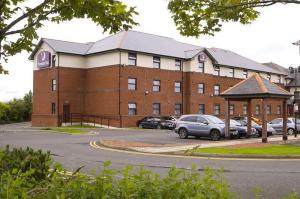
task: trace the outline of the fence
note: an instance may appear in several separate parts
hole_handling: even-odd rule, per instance
[[[93,124],[93,126],[96,126],[96,124],[100,124],[102,128],[102,126],[106,126],[109,128],[112,124],[114,122],[115,122],[114,125],[115,124],[119,123],[120,119],[118,116],[110,116],[92,115],[76,113],[69,113],[71,114],[66,114],[60,115],[60,124],[64,123],[67,124],[73,125],[75,123],[80,123],[81,126],[85,123]]]

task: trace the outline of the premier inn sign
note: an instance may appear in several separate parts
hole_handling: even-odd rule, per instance
[[[51,61],[51,53],[47,51],[42,51],[38,54],[37,59],[37,67],[39,68],[43,68],[50,67]]]

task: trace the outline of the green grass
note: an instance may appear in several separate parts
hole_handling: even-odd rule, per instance
[[[98,128],[93,126],[87,125],[73,125],[71,126],[54,127],[53,128],[51,127],[43,128],[40,130],[46,130],[52,132],[57,132],[71,134],[83,134],[89,131],[87,130],[93,128]]]
[[[273,146],[268,146],[252,148],[238,148],[222,147],[204,148],[200,148],[189,150],[189,152],[196,153],[217,154],[227,154],[248,155],[300,155],[300,146],[286,145],[271,145]]]

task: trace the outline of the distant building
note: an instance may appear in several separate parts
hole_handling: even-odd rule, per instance
[[[283,87],[292,83],[288,73],[284,68],[274,64],[262,64],[227,50],[216,48],[208,48],[179,42],[171,38],[133,31],[124,31],[92,43],[77,43],[48,39],[41,39],[29,59],[34,61],[33,103],[32,126],[57,126],[60,122],[59,115],[67,115],[74,113],[114,118],[111,124],[118,127],[135,126],[137,120],[150,115],[177,115],[195,113],[213,114],[220,117],[224,117],[224,100],[218,95],[225,90],[255,73],[259,73],[263,77]],[[268,102],[268,120],[280,116],[282,108],[280,103],[274,99]],[[240,115],[246,115],[246,104],[239,102],[233,102],[230,106],[230,112],[231,116]],[[260,117],[262,108],[259,100],[254,100],[252,105],[254,116]]]

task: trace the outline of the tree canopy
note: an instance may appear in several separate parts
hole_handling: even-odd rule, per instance
[[[43,26],[44,22],[49,21],[59,23],[64,21],[68,21],[74,18],[88,18],[103,28],[104,32],[108,31],[111,33],[124,29],[126,30],[137,24],[133,19],[133,16],[137,14],[134,7],[128,7],[122,2],[115,0],[44,0],[40,1],[34,0],[1,0],[0,3],[0,74],[4,71],[3,66],[3,62],[6,62],[8,57],[16,54],[24,50],[31,51],[33,46],[34,46],[33,41],[38,38],[37,29]]]
[[[201,35],[214,35],[215,32],[221,31],[222,23],[231,21],[234,22],[239,22],[242,24],[248,24],[258,18],[260,13],[257,9],[277,4],[300,4],[300,0],[170,0],[168,5],[168,9],[170,10],[172,17],[178,29],[182,35],[187,36],[193,36],[198,37]]]

